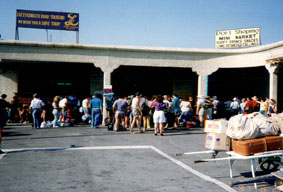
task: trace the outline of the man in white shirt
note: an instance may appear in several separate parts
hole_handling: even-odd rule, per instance
[[[64,121],[66,119],[67,115],[67,108],[68,100],[68,96],[64,96],[66,97],[62,99],[59,101],[59,106],[61,109],[62,114],[64,118]]]
[[[231,102],[230,107],[231,115],[234,116],[238,114],[239,112],[240,106],[238,102],[236,97],[234,97],[233,100],[233,102]]]
[[[43,100],[40,100],[38,94],[34,94],[33,96],[33,100],[32,100],[29,108],[30,108],[31,111],[32,109],[33,124],[35,129],[39,129],[40,128],[40,124],[41,110],[41,106],[42,108],[45,104],[41,101]]]

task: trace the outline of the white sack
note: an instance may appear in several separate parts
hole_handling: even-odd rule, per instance
[[[252,139],[264,136],[273,135],[277,135],[279,131],[279,127],[272,123],[272,121],[268,118],[259,113],[256,113],[258,112],[247,115],[240,114],[230,118],[228,122],[228,128],[226,132],[227,136],[234,139]]]
[[[276,115],[275,115],[271,117],[270,116],[270,120],[274,123],[273,124],[280,128],[281,134],[283,133],[283,113],[281,113]]]

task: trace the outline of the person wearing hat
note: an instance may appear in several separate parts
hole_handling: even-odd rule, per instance
[[[230,107],[231,116],[234,116],[238,114],[239,112],[240,106],[239,102],[238,102],[236,97],[234,97],[233,100],[233,102],[231,102]]]
[[[33,122],[33,126],[35,129],[39,129],[40,127],[41,108],[45,105],[42,101],[43,100],[40,100],[39,96],[36,92],[33,96],[33,100],[31,102],[30,107],[29,107],[32,112]]]

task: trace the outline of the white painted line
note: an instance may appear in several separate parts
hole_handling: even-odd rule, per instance
[[[1,154],[0,155],[0,160],[7,154],[5,153]]]
[[[153,147],[151,146],[102,146],[98,147],[95,146],[91,147],[81,147],[67,148],[67,150],[102,150],[100,149],[105,150],[107,150],[112,149],[110,150],[117,149],[150,149]]]
[[[48,148],[30,148],[12,149],[8,149],[2,150],[6,153],[19,152],[36,151],[40,151],[65,150],[107,150],[124,149],[150,149],[153,147],[151,146],[92,146],[90,147],[72,147],[64,148],[66,147]]]
[[[118,149],[151,149],[158,153],[162,156],[166,158],[176,164],[188,171],[189,171],[202,179],[203,179],[215,184],[229,192],[235,192],[237,191],[224,183],[220,181],[191,168],[191,167],[176,159],[163,152],[157,148],[153,146],[149,146],[145,145],[146,146],[100,146],[86,147],[82,147],[56,148],[30,148],[16,149],[12,149],[2,150],[7,153],[12,152],[36,151],[42,151],[63,150],[68,150],[66,151],[75,150],[106,150],[113,149],[111,150]],[[7,154],[2,154],[1,156],[0,154],[0,159],[1,159]]]
[[[232,188],[224,183],[218,180],[211,177],[200,172],[195,170],[189,166],[174,158],[165,153],[153,146],[152,145],[152,149],[164,157],[168,159],[178,165],[194,174],[199,177],[203,179],[213,183],[226,190],[226,191],[233,192],[238,192]]]

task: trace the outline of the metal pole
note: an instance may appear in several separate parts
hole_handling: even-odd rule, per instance
[[[76,34],[76,43],[79,44],[79,31],[77,31]]]
[[[47,38],[47,42],[49,42],[48,34],[48,30],[46,29]]]
[[[16,27],[15,34],[15,40],[19,40],[19,36],[18,27]]]

